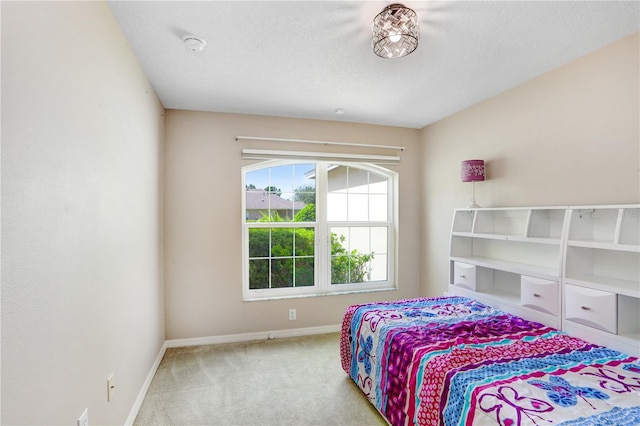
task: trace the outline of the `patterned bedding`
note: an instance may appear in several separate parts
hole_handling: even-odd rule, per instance
[[[552,328],[511,315],[464,297],[440,297],[355,305],[348,308],[343,318],[340,347],[342,367],[391,425],[617,425],[640,425],[640,363],[638,359],[604,347],[591,344]]]

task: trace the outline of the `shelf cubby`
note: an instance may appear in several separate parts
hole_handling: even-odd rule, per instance
[[[453,294],[464,295],[531,320],[562,329],[579,337],[635,355],[640,354],[640,205],[600,205],[568,207],[536,207],[460,209],[454,212],[450,243],[450,257],[451,269],[449,291]],[[583,299],[601,309],[602,321],[582,314],[580,308]],[[468,272],[464,278],[454,278],[454,270]]]

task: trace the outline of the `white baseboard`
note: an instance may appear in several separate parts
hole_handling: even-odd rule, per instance
[[[132,408],[126,421],[124,425],[127,426],[132,426],[137,416],[153,378],[167,349],[167,342],[165,341],[162,346],[154,361],[148,374],[140,390]]]
[[[340,332],[341,325],[336,325],[313,327],[263,332],[247,333],[228,335],[203,337],[197,338],[177,339],[167,340],[164,345],[168,348],[217,344],[243,342],[281,338],[294,337]]]
[[[169,348],[193,346],[229,343],[245,342],[270,339],[306,336],[339,332],[342,329],[340,324],[334,325],[281,330],[266,332],[245,333],[239,334],[193,338],[166,340],[162,346],[143,384],[134,404],[126,421],[125,426],[133,425],[154,376],[167,349]]]

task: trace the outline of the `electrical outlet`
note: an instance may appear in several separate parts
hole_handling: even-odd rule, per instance
[[[112,373],[107,380],[107,401],[109,402],[113,399],[113,395],[115,390],[115,385],[114,376]]]
[[[289,320],[296,320],[296,310],[295,308],[291,308],[290,310],[289,308]]]
[[[77,420],[77,426],[87,426],[89,425],[88,420],[88,408],[85,408],[84,412],[82,414]]]

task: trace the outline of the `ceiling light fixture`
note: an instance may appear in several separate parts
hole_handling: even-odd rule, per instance
[[[385,58],[400,58],[410,54],[417,48],[419,38],[419,34],[417,18],[415,11],[400,4],[391,4],[374,18],[372,26],[373,39],[372,40],[374,53],[379,56]]]

